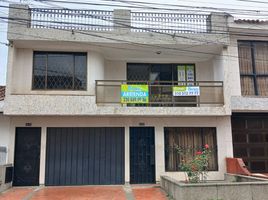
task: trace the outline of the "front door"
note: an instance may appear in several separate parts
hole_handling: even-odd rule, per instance
[[[39,176],[40,156],[40,152],[41,132],[41,128],[36,128],[24,127],[22,128],[16,128],[15,154],[14,167],[14,176],[13,185],[16,186],[35,186],[39,185]]]
[[[130,130],[130,183],[132,184],[151,183],[155,183],[155,143],[154,128],[152,127],[131,127]]]

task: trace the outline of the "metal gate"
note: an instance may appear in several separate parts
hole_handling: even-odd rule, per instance
[[[131,127],[130,130],[130,183],[136,184],[143,183],[155,183],[155,143],[154,128],[152,127]]]
[[[47,131],[46,168],[45,185],[55,186],[58,185],[96,185],[119,184],[124,184],[124,173],[125,175],[124,166],[125,165],[124,158],[124,128],[48,128]]]
[[[37,128],[23,127],[21,128],[16,128],[15,154],[14,165],[14,174],[13,185],[16,186],[35,186],[39,185],[39,178],[40,156],[40,152],[41,132],[41,128]]]

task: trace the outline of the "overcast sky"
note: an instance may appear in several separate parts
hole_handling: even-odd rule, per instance
[[[124,6],[133,5],[133,1],[156,3],[170,4],[181,5],[204,7],[221,8],[227,8],[229,12],[231,8],[232,9],[236,9],[255,10],[261,12],[255,12],[247,13],[250,11],[244,12],[242,16],[236,10],[233,15],[237,18],[256,18],[264,20],[268,20],[268,15],[263,15],[268,13],[268,12],[264,13],[261,11],[268,11],[268,0],[258,0],[264,3],[254,3],[253,4],[254,0],[149,0],[151,1],[145,0],[130,0],[129,1],[128,4],[119,4]],[[40,7],[63,7],[72,8],[95,9],[99,9],[103,10],[107,9],[111,10],[117,7],[101,6],[80,5],[72,4],[66,4],[54,3],[44,4],[38,3],[32,0],[25,0],[27,1],[19,0],[0,0],[0,5],[8,5],[7,1],[8,2],[28,2],[31,6]],[[0,85],[5,85],[6,81],[6,73],[7,51],[7,46],[0,44]],[[7,43],[6,37],[7,25],[0,20],[0,42]],[[117,3],[109,1],[103,0],[77,0],[83,2],[94,3],[92,2],[99,3],[117,5]],[[7,17],[8,10],[4,8],[0,8],[0,17]],[[162,5],[157,7],[163,7]],[[124,0],[125,1],[129,0]]]

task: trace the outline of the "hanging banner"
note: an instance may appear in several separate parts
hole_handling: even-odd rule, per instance
[[[187,78],[187,82],[194,82],[195,81],[194,66],[192,65],[187,65],[186,68]],[[194,83],[188,83],[188,85],[194,85]]]
[[[185,66],[184,65],[180,65],[178,66],[177,67],[178,77],[178,81],[186,81]]]
[[[173,96],[200,96],[200,90],[199,86],[174,86],[173,89]]]
[[[188,85],[194,85],[194,83],[190,83],[195,81],[195,69],[194,65],[190,65],[184,64],[186,65],[178,65],[177,68],[178,78],[178,82],[181,82],[179,81],[186,82],[184,81],[191,82],[186,84]],[[178,85],[187,85],[184,83],[178,83]]]
[[[130,85],[124,84],[122,85],[121,86],[121,103],[124,104],[129,103],[136,104],[140,104],[149,103],[149,94],[148,85]]]

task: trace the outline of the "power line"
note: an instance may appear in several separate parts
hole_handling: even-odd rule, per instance
[[[150,32],[158,33],[160,31],[155,31],[155,29],[162,30],[166,30],[168,29],[163,29],[158,27],[150,28],[139,27],[131,26],[125,24],[119,23],[118,22],[114,24],[119,24],[120,26],[120,28],[131,28],[143,30]],[[67,23],[65,24],[86,25],[93,25],[97,27],[102,25],[89,24],[85,24],[69,22],[54,22],[43,20],[42,21],[43,22],[58,23],[62,24]],[[262,36],[264,35],[256,34],[252,35],[252,33],[247,34],[247,33],[244,32],[243,34],[235,34],[235,31],[232,31],[232,34],[235,35],[239,35],[254,36],[265,37],[266,35]],[[229,33],[229,31],[216,31],[217,34],[224,34]],[[164,33],[160,32],[160,34],[165,34],[174,37],[182,37],[172,34],[168,33]],[[88,15],[93,18],[102,19],[102,18],[94,16],[95,15]],[[177,31],[177,29],[169,29],[167,30],[173,31]],[[194,38],[185,37],[184,38],[188,39],[192,39]],[[209,42],[211,41],[207,41],[201,40],[201,42]],[[225,27],[223,26],[214,26],[217,27]],[[41,20],[39,20],[40,23]],[[16,8],[19,9],[21,8]],[[24,9],[27,10],[29,9]],[[115,27],[117,26],[112,26]],[[48,13],[50,13],[49,11]],[[24,18],[23,20],[25,20]],[[104,18],[103,20],[105,20]],[[32,21],[34,21],[33,19]],[[254,26],[256,26],[255,24]]]
[[[187,51],[183,49],[174,48],[170,48],[156,45],[152,45],[140,43],[137,43],[124,40],[116,39],[103,36],[92,34],[87,33],[79,31],[76,31],[77,33],[89,35],[96,37],[106,38],[107,39],[115,41],[125,42],[137,45],[138,45],[142,46],[141,45],[145,46],[145,45],[149,46],[148,45],[152,47],[152,46],[155,47],[167,49],[173,50],[184,51],[189,52],[202,54],[206,54],[218,56],[223,56],[223,55],[208,53],[203,52],[191,51],[187,50]],[[64,31],[71,31],[69,30],[62,30]],[[50,27],[55,29],[57,28],[54,27]],[[59,29],[61,30],[63,29]]]
[[[257,3],[264,4],[268,4],[268,2],[261,1],[255,0],[236,0],[239,1],[246,2]]]
[[[147,44],[135,42],[130,41],[121,39],[116,39],[111,37],[105,36],[103,36],[96,34],[85,32],[75,30],[74,32],[84,35],[87,35],[95,37],[109,40],[119,42],[121,42],[129,44],[140,47],[154,47],[162,49],[177,51],[182,52],[193,53],[206,55],[210,55],[222,57],[232,57],[237,58],[237,56],[227,55],[223,55],[215,53],[202,52],[198,51],[189,50],[176,48],[170,47],[164,47],[159,45]],[[70,32],[70,30],[60,29],[57,30],[61,30],[65,31]],[[55,29],[57,28],[52,28]]]
[[[117,27],[124,28],[129,28],[142,30],[155,33],[163,34],[174,37],[182,37],[171,33],[167,33],[159,32],[163,30],[166,31],[175,31],[173,32],[179,31],[179,29],[175,29],[171,27],[172,28],[164,28],[158,27],[156,27],[161,25],[157,24],[154,24],[155,27],[150,28],[144,27],[139,27],[133,26],[118,22],[114,22],[113,20],[107,20],[107,19],[89,14],[78,14],[78,16],[85,15],[91,17],[89,18],[94,18],[99,19],[117,24],[119,26],[109,25],[100,25],[87,23],[73,22],[63,21],[65,22],[59,21],[39,20],[32,20],[30,21],[25,19],[15,18],[2,17],[2,19],[18,20],[22,20],[30,22],[38,22],[60,24],[78,25],[87,26],[103,27],[112,28],[119,28]],[[230,32],[228,31],[221,31],[217,30],[219,31],[215,31],[212,33],[206,33],[209,34],[226,34]],[[149,23],[136,23],[134,24],[143,25],[153,25],[148,22]],[[244,32],[246,36],[251,36],[251,32]],[[73,14],[67,13],[66,14],[60,13],[66,16],[73,16]],[[194,28],[187,30],[188,29],[181,30],[184,31],[193,31],[196,29]],[[227,26],[215,26],[213,27],[220,28],[224,28]],[[46,11],[43,13],[48,14],[52,14],[53,12]],[[191,23],[187,23],[187,25],[195,25],[197,24]],[[263,35],[258,34],[254,34],[254,36],[258,35],[262,37]],[[202,42],[209,42],[211,41],[206,41],[202,40]],[[186,25],[183,23],[179,23],[177,24]],[[192,38],[186,37],[183,38],[190,39]],[[255,27],[257,25],[252,25],[252,27],[254,26]],[[236,31],[232,31],[233,34]],[[237,35],[241,35],[243,34],[239,34]]]
[[[207,12],[211,11],[216,12],[214,11],[228,12],[231,14],[250,15],[260,16],[261,11],[262,12],[267,13],[268,11],[264,10],[251,10],[239,9],[225,8],[207,7],[189,6],[183,5],[169,4],[165,4],[174,7],[179,7],[180,9],[185,8],[182,10],[186,11],[190,11],[189,8],[194,9],[193,11]],[[115,7],[113,6],[121,7],[125,7],[127,6],[117,5],[105,4],[93,3],[85,1],[84,2],[78,1],[70,1],[52,0],[35,0],[33,1],[40,2],[53,2],[65,4],[84,5],[91,5],[106,6]],[[170,8],[147,7],[143,6],[129,6],[127,7],[133,8],[150,9],[161,10],[178,11],[178,9]],[[141,2],[144,4],[149,5],[153,5],[157,3],[151,3]],[[115,2],[114,0],[106,0],[109,1]],[[189,10],[185,10],[186,7]],[[254,15],[257,13],[258,13],[258,15]],[[251,12],[252,12],[252,14],[248,13]],[[128,2],[132,2],[134,1],[130,1]]]

